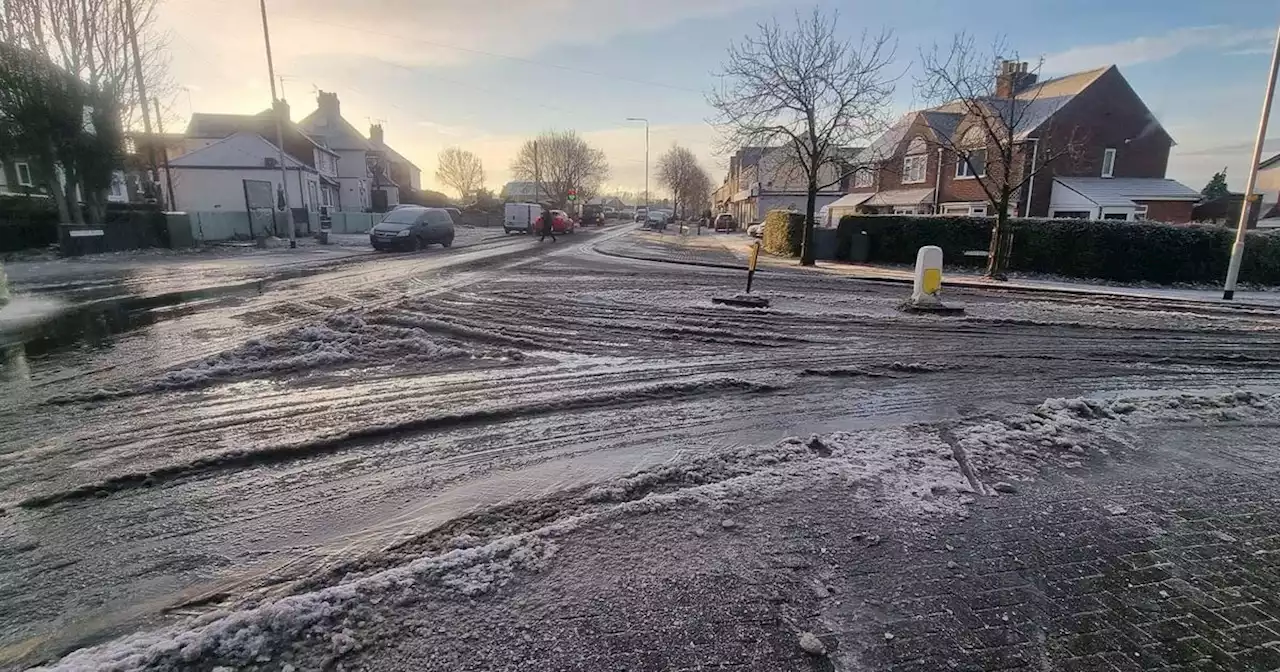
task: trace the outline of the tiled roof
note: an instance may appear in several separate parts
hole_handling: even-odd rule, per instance
[[[888,190],[876,192],[871,198],[865,201],[865,205],[872,206],[908,206],[934,202],[934,188],[918,188],[916,189],[908,189]]]

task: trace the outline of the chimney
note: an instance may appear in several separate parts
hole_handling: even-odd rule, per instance
[[[335,119],[341,116],[339,99],[336,93],[330,92],[320,91],[317,95],[317,107],[322,112],[324,117],[328,119]]]
[[[996,79],[995,98],[1010,98],[1025,90],[1036,83],[1038,78],[1036,74],[1028,71],[1028,64],[1024,62],[1007,60],[1001,60],[1000,69]]]
[[[370,127],[369,135],[372,143],[379,146],[385,144],[383,140],[384,137],[382,125],[378,124],[372,124]]]
[[[277,114],[286,125],[291,122],[291,112],[289,104],[283,99],[278,99],[274,105]]]

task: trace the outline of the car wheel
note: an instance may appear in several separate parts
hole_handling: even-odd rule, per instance
[[[451,238],[445,239],[442,243],[443,247],[447,248],[451,247],[453,240],[452,236]]]
[[[412,246],[412,251],[417,252],[423,250],[426,246],[425,241],[420,237],[414,236]]]

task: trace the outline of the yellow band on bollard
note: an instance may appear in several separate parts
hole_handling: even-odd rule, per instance
[[[922,287],[924,293],[932,295],[936,295],[941,288],[942,282],[942,274],[941,269],[935,268],[924,268]]]
[[[749,254],[748,267],[748,271],[755,271],[756,269],[761,245],[758,241],[753,244]]]

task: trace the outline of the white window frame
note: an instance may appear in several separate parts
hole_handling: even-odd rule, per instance
[[[919,211],[918,206],[893,206],[893,215],[916,215],[920,214]]]
[[[973,179],[986,176],[987,158],[987,150],[984,148],[980,148],[961,153],[957,162],[955,177],[957,179]],[[980,166],[975,167],[976,171],[971,169],[970,163],[967,158],[975,152],[982,152],[983,156],[983,160]]]
[[[906,155],[903,160],[903,175],[902,184],[916,184],[925,182],[927,177],[927,154]],[[918,177],[914,176],[918,169]]]
[[[967,204],[947,204],[943,206],[941,214],[945,216],[967,216],[970,212],[970,206]]]
[[[988,212],[988,207],[986,203],[980,204],[970,204],[968,215],[978,217],[976,216],[986,217]]]
[[[1144,221],[1147,219],[1148,211],[1148,206],[1144,204],[1145,205],[1138,205],[1135,209],[1133,216],[1133,221]]]
[[[1115,148],[1114,148],[1105,148],[1104,155],[1102,164],[1101,177],[1106,178],[1113,178],[1117,151]]]
[[[17,185],[27,187],[33,187],[35,186],[33,181],[29,163],[25,162],[15,162],[15,175]],[[26,174],[25,180],[23,174],[24,170]]]
[[[1086,217],[1080,218],[1070,217],[1073,219],[1077,219],[1090,220],[1094,219],[1094,213],[1087,210],[1080,210],[1056,209],[1051,212],[1051,218],[1055,219],[1062,218],[1062,213],[1084,213]]]
[[[873,169],[868,166],[861,166],[855,170],[853,181],[853,188],[868,188],[873,186],[874,178]]]

